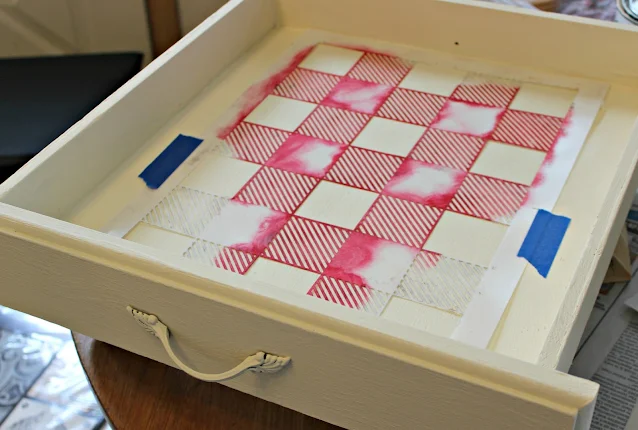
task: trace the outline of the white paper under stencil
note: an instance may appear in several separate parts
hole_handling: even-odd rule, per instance
[[[528,263],[517,255],[537,211],[528,208],[519,210],[497,250],[487,271],[483,277],[470,303],[466,309],[460,322],[453,333],[452,338],[481,348],[487,346],[508,304],[524,270]]]
[[[532,224],[538,209],[543,209],[551,212],[559,196],[591,128],[607,91],[605,86],[592,85],[581,90],[576,98],[571,115],[567,120],[568,126],[555,144],[547,160],[541,167],[534,184],[530,189],[526,203],[517,213],[499,247],[490,265],[489,271],[485,275],[453,336],[454,339],[482,348],[487,347],[519,282],[524,270],[528,266],[526,260],[516,256]]]

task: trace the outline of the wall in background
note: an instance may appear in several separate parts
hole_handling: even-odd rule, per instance
[[[147,61],[150,60],[150,41],[144,0],[0,0],[0,57],[7,57],[78,53],[135,51],[144,53]]]
[[[182,34],[186,34],[194,28],[228,1],[226,0],[178,0],[178,7],[182,32]]]
[[[178,12],[174,14],[183,35],[190,31],[224,4],[226,0],[54,0],[0,0],[0,58],[26,56],[105,52],[137,51],[145,53],[145,64],[152,59],[152,45],[146,7],[147,2],[161,8],[172,8]]]

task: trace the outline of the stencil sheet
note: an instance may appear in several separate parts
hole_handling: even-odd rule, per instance
[[[246,108],[231,124],[218,131],[216,141],[203,143],[216,147],[197,163],[191,173],[153,207],[128,237],[133,239],[150,226],[178,234],[183,256],[358,311],[380,315],[407,301],[462,316],[518,210],[525,204],[529,190],[542,180],[538,170],[552,159],[554,144],[572,128],[571,115],[578,90],[512,80],[414,62],[388,54],[322,43],[297,55],[287,67],[270,80],[259,100]]]

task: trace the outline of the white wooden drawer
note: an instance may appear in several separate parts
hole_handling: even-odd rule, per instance
[[[232,0],[166,52],[0,186],[0,303],[46,319],[95,338],[164,363],[174,365],[158,341],[140,328],[126,311],[128,305],[158,316],[170,329],[174,350],[185,362],[201,372],[224,371],[258,350],[291,357],[291,364],[274,375],[244,374],[223,383],[239,390],[348,428],[405,428],[460,429],[465,428],[588,429],[598,387],[594,383],[566,375],[610,258],[637,182],[638,139],[634,124],[638,115],[638,57],[630,54],[638,44],[638,31],[628,27],[464,1],[268,0]],[[145,189],[138,175],[179,133],[197,136],[209,134],[211,125],[253,83],[274,67],[279,57],[307,35],[306,29],[318,29],[336,37],[378,41],[379,46],[407,46],[566,76],[610,84],[606,98],[554,209],[572,220],[548,278],[540,278],[533,269],[526,269],[487,349],[480,349],[444,337],[444,319],[437,317],[434,324],[402,324],[259,283],[240,275],[196,263],[171,253],[100,232]]]

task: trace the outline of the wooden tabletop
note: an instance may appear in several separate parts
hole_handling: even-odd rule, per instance
[[[82,364],[95,393],[107,416],[116,430],[137,429],[178,429],[182,430],[225,429],[241,430],[280,429],[308,429],[334,430],[339,428],[272,403],[267,402],[216,383],[206,383],[193,378],[178,370],[79,334],[74,333],[73,337]]]

